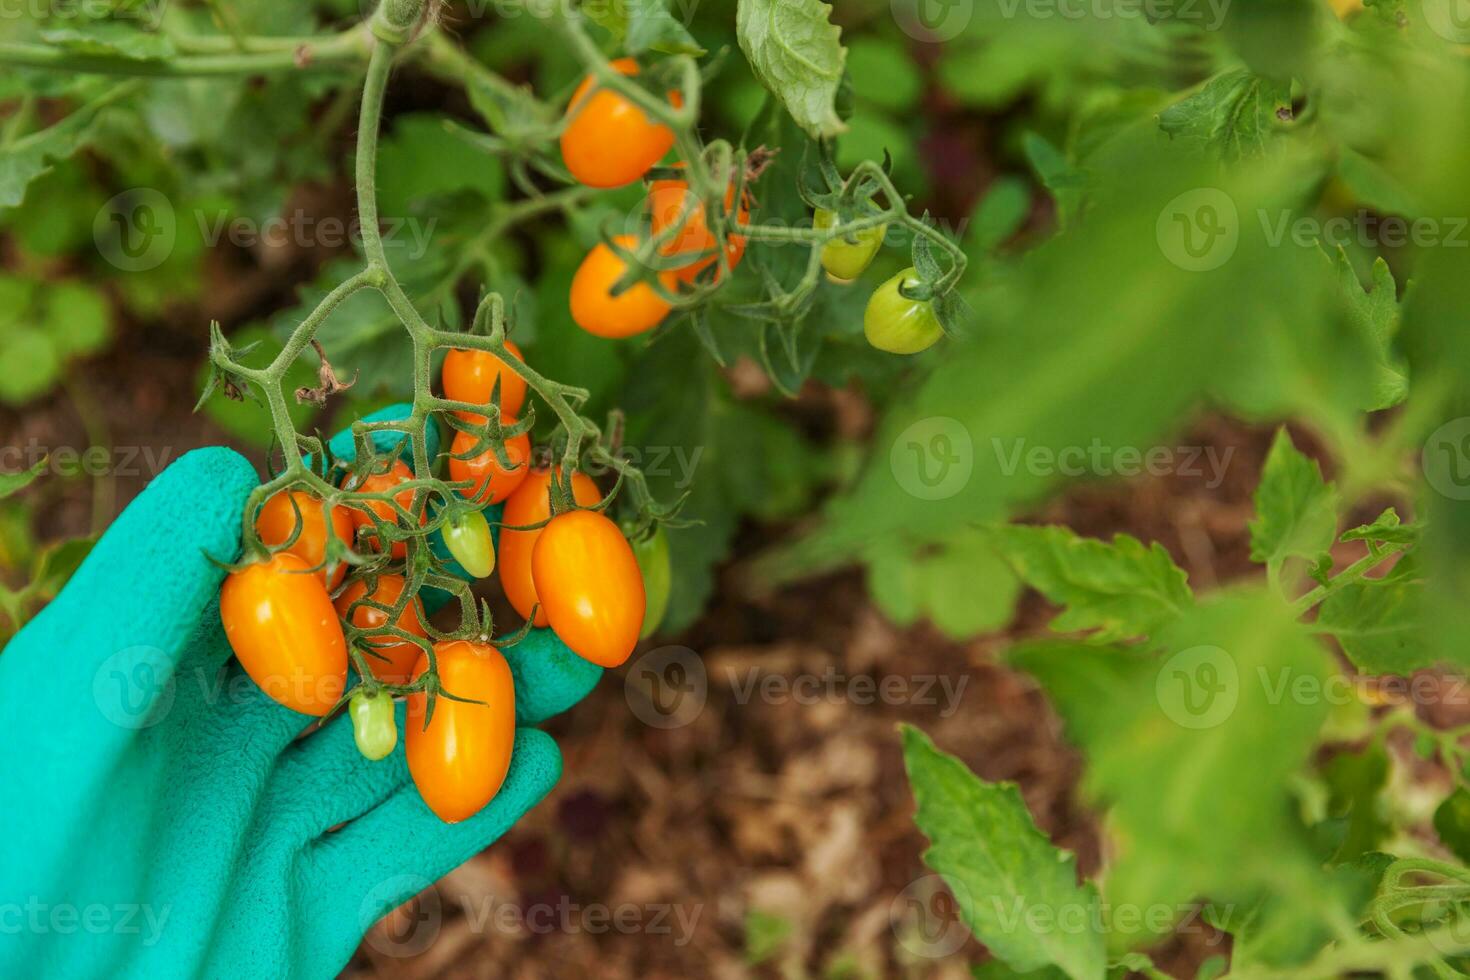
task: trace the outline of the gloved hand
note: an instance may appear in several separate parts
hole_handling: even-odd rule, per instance
[[[551,790],[561,772],[561,756],[551,737],[529,727],[518,728],[509,777],[482,813],[455,826],[444,825],[427,809],[409,778],[401,744],[387,759],[372,763],[358,753],[345,715],[296,740],[314,720],[266,699],[234,661],[220,625],[217,596],[225,572],[204,556],[237,560],[243,507],[258,479],[254,466],[229,449],[190,451],[154,480],[110,528],[57,599],[0,653],[0,842],[0,977],[328,977],[337,975],[375,919],[498,838]],[[532,725],[577,702],[594,686],[602,671],[572,654],[547,630],[534,630],[519,645],[502,648],[515,676],[518,725]],[[350,459],[351,439],[339,437],[333,447]],[[402,416],[403,405],[371,417]]]

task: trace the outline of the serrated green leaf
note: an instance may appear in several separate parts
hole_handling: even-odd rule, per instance
[[[1375,259],[1372,269],[1372,288],[1368,291],[1360,282],[1343,248],[1339,245],[1335,261],[1335,267],[1347,298],[1347,311],[1354,325],[1372,344],[1377,356],[1371,402],[1361,407],[1372,412],[1400,404],[1408,394],[1408,382],[1406,369],[1391,347],[1401,323],[1400,307],[1393,274],[1382,256]]]
[[[1217,75],[1192,94],[1161,112],[1158,118],[1160,128],[1172,138],[1207,148],[1229,161],[1265,152],[1268,141],[1278,132],[1291,113],[1290,83],[1268,80],[1245,69],[1232,69]]]
[[[1083,787],[1090,802],[1105,809],[1114,853],[1104,888],[1111,907],[1180,907],[1202,896],[1228,902],[1254,892],[1261,880],[1292,881],[1310,890],[1321,873],[1290,813],[1291,784],[1313,749],[1328,706],[1325,697],[1298,697],[1296,690],[1322,691],[1330,669],[1328,657],[1278,598],[1252,590],[1196,606],[1156,636],[1158,653],[1056,640],[1017,648],[1008,659],[1040,680],[1088,762]],[[1117,936],[1129,945],[1145,945],[1152,937],[1141,933]]]
[[[834,137],[847,129],[835,110],[836,96],[844,74],[845,51],[840,42],[841,29],[829,22],[830,5],[819,0],[738,0],[736,15],[737,39],[756,77],[781,101],[795,121],[813,138]]]
[[[984,532],[967,528],[954,536],[926,547],[894,537],[872,547],[867,554],[869,591],[880,608],[896,625],[908,626],[925,616],[947,635],[960,640],[1004,626],[1012,616],[1021,584],[1007,563],[996,554]]]
[[[1299,557],[1315,563],[1329,550],[1336,537],[1337,519],[1337,497],[1334,488],[1324,481],[1318,464],[1297,450],[1285,428],[1279,430],[1267,458],[1254,498],[1257,516],[1250,524],[1252,560],[1264,563],[1278,574],[1287,558]]]
[[[100,97],[81,107],[47,128],[30,134],[0,147],[0,208],[19,206],[24,199],[27,188],[32,181],[50,171],[52,163],[69,157],[92,139],[98,113],[107,106],[136,90],[136,83],[125,82],[110,89]]]
[[[670,13],[666,0],[623,0],[617,3],[594,3],[585,5],[582,9],[592,21],[609,32],[631,56],[650,50],[671,54],[702,55],[704,50],[689,33],[685,25]]]
[[[1089,639],[1101,643],[1150,634],[1187,611],[1194,602],[1186,577],[1159,542],[1147,547],[1131,536],[1118,533],[1111,543],[1079,536],[1066,527],[1054,526],[1001,525],[990,530],[991,541],[1022,581],[1043,593],[1051,601],[1066,608],[1049,625],[1059,632],[1097,630]]]
[[[1385,576],[1346,584],[1328,596],[1319,607],[1316,627],[1335,636],[1350,660],[1364,673],[1410,675],[1416,670],[1434,665],[1436,657],[1422,630],[1424,588],[1416,555],[1404,556]]]
[[[1374,542],[1412,545],[1418,542],[1422,528],[1416,523],[1402,524],[1395,508],[1389,506],[1370,524],[1362,525],[1344,532],[1339,539],[1345,542],[1357,540],[1362,540]]]
[[[938,750],[926,735],[912,726],[903,726],[905,764],[917,806],[915,822],[931,843],[923,858],[951,886],[966,925],[993,953],[1016,970],[1027,971],[1055,964],[1074,980],[1099,980],[1106,974],[1107,963],[1102,933],[1089,925],[1097,921],[1098,895],[1090,884],[1078,885],[1074,856],[1055,847],[1037,827],[1013,783],[990,784],[978,778],[959,760]],[[1034,928],[1027,916],[1039,912],[1053,928]]]

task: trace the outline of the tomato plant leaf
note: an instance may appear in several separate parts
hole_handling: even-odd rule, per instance
[[[1407,675],[1435,663],[1435,653],[1423,636],[1423,582],[1415,555],[1404,556],[1384,577],[1364,579],[1341,586],[1319,605],[1316,627],[1336,637],[1350,660],[1365,673]]]
[[[968,528],[928,546],[896,537],[875,542],[866,554],[869,591],[881,610],[897,625],[907,626],[924,616],[948,636],[961,639],[1002,627],[1011,619],[1021,584],[1007,563],[996,554],[984,532]]]
[[[1270,80],[1244,69],[1231,69],[1207,81],[1195,92],[1161,112],[1158,118],[1160,128],[1172,138],[1209,148],[1228,160],[1264,153],[1269,141],[1291,117],[1290,83]]]
[[[1372,412],[1400,404],[1408,394],[1408,381],[1405,367],[1392,350],[1392,344],[1401,323],[1400,310],[1393,273],[1381,255],[1372,264],[1372,290],[1364,288],[1352,266],[1344,249],[1339,245],[1334,265],[1348,299],[1347,307],[1349,315],[1362,334],[1371,342],[1378,358],[1371,402],[1361,407]]]
[[[1418,542],[1422,528],[1416,523],[1402,524],[1395,508],[1389,506],[1371,523],[1345,531],[1340,538],[1343,542],[1358,540],[1385,543],[1413,545]]]
[[[666,0],[623,0],[618,3],[593,3],[584,5],[582,9],[591,20],[609,32],[631,56],[650,50],[671,54],[701,55],[705,51],[689,33],[685,24],[672,15],[668,9]]]
[[[1315,563],[1328,551],[1336,537],[1337,520],[1335,488],[1324,481],[1317,463],[1297,450],[1286,430],[1281,428],[1268,455],[1254,498],[1257,516],[1250,524],[1252,560],[1266,564],[1277,575],[1288,558],[1299,557]]]
[[[1290,814],[1291,784],[1311,753],[1328,707],[1322,691],[1330,666],[1327,654],[1294,619],[1283,601],[1254,589],[1195,606],[1153,638],[1158,652],[1048,640],[1019,647],[1008,656],[1011,662],[1039,679],[1088,762],[1083,788],[1091,802],[1105,808],[1117,849],[1106,880],[1106,898],[1115,909],[1128,903],[1177,909],[1200,895],[1231,902],[1250,892],[1262,877],[1314,887],[1321,874]],[[1141,933],[1117,937],[1132,946],[1151,938]]]
[[[735,16],[738,42],[757,78],[780,100],[795,121],[813,138],[834,137],[847,128],[836,112],[836,96],[844,74],[845,51],[840,42],[841,29],[829,22],[831,6],[821,0],[739,0]]]
[[[1158,541],[1148,547],[1129,535],[1117,534],[1111,543],[1078,535],[1064,526],[999,525],[989,530],[990,540],[1021,580],[1042,593],[1051,601],[1066,608],[1049,625],[1058,632],[1097,630],[1088,639],[1101,643],[1150,634],[1164,624],[1182,615],[1194,602],[1185,574]]]
[[[931,842],[923,860],[943,877],[956,898],[966,925],[993,953],[1016,970],[1027,971],[1054,964],[1074,980],[1099,980],[1106,975],[1107,962],[1102,933],[1090,925],[1097,921],[1098,895],[1092,884],[1078,884],[1075,857],[1057,848],[1036,826],[1014,783],[989,783],[976,777],[960,760],[937,749],[927,735],[911,725],[902,727],[905,764],[917,806],[916,824]],[[1036,929],[1024,927],[1028,913],[1038,911],[1066,927]]]
[[[68,158],[93,138],[98,114],[106,107],[137,90],[137,82],[123,82],[108,89],[101,95],[50,126],[0,146],[0,207],[14,207],[22,204],[29,183],[50,171],[53,163]]]

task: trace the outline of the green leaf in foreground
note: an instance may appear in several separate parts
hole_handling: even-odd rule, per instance
[[[1156,541],[1151,547],[1126,534],[1117,534],[1111,543],[1079,536],[1066,527],[1054,526],[1001,525],[989,531],[996,550],[1005,557],[1019,578],[1065,609],[1049,625],[1059,632],[1097,630],[1091,639],[1102,643],[1149,634],[1184,613],[1194,602],[1183,571],[1176,566],[1167,551]]]
[[[995,552],[983,531],[966,527],[943,541],[927,547],[895,537],[882,539],[865,553],[868,569],[869,591],[885,615],[899,626],[908,626],[924,616],[946,634],[959,640],[1004,626],[1012,617],[1020,583],[1008,565]]]
[[[1158,117],[1160,128],[1171,137],[1204,146],[1231,160],[1263,153],[1269,140],[1291,116],[1290,83],[1269,80],[1244,69],[1231,69],[1209,80],[1199,90],[1163,111]]]
[[[840,42],[840,28],[829,23],[830,5],[819,0],[738,0],[736,18],[738,42],[757,78],[781,101],[795,121],[814,138],[837,136],[847,128],[836,112],[835,99],[843,76],[845,52]]]
[[[1105,976],[1107,963],[1102,934],[1096,927],[1098,896],[1091,884],[1078,884],[1074,857],[1056,848],[1036,826],[1013,783],[990,784],[973,775],[959,760],[936,749],[929,737],[912,726],[903,726],[904,758],[917,806],[916,823],[932,843],[923,858],[948,884],[971,931],[999,958],[1020,972],[1055,964],[1075,980],[1092,980]]]
[[[1317,463],[1298,451],[1284,428],[1279,431],[1267,458],[1260,482],[1254,495],[1257,517],[1250,525],[1252,560],[1266,563],[1273,574],[1278,574],[1287,557],[1299,557],[1316,564],[1328,550],[1337,535],[1336,495],[1333,487],[1324,481]]]
[[[1182,909],[1202,897],[1225,902],[1250,900],[1262,879],[1313,889],[1321,876],[1292,813],[1291,784],[1309,757],[1329,706],[1322,690],[1330,669],[1327,655],[1275,596],[1252,591],[1196,606],[1158,634],[1159,654],[1055,640],[1015,649],[1009,660],[1039,680],[1089,763],[1082,788],[1090,802],[1106,809],[1115,854],[1105,883],[1108,905]],[[1115,939],[1126,945],[1147,945],[1161,924],[1156,920],[1130,932],[1113,922]]]
[[[1365,290],[1351,264],[1344,249],[1339,245],[1335,262],[1335,269],[1346,293],[1348,314],[1372,345],[1378,357],[1372,402],[1362,407],[1373,412],[1401,403],[1408,394],[1407,370],[1391,347],[1400,326],[1401,316],[1394,277],[1386,261],[1380,255],[1372,265],[1372,290]]]

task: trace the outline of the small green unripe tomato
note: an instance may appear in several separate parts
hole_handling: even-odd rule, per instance
[[[495,555],[488,523],[482,513],[472,510],[461,510],[449,518],[442,527],[442,534],[445,544],[456,561],[474,578],[484,578],[492,573],[495,562]]]
[[[370,695],[362,691],[355,693],[350,700],[349,711],[352,721],[356,745],[365,758],[376,761],[384,758],[392,752],[397,742],[396,722],[392,695],[387,690],[379,690]]]
[[[671,587],[671,560],[667,537],[663,527],[659,526],[652,535],[632,543],[634,555],[643,577],[646,607],[640,638],[646,638],[656,631],[667,612]]]
[[[884,241],[887,225],[883,224],[852,233],[855,241],[849,241],[846,236],[836,238],[823,245],[821,259],[824,269],[835,278],[843,280],[857,279],[869,265]],[[836,212],[819,208],[815,211],[814,228],[818,230],[826,230],[838,223]]]
[[[869,343],[877,349],[896,354],[914,354],[927,349],[941,338],[943,331],[930,302],[905,297],[900,290],[900,284],[918,285],[916,269],[910,267],[877,287],[869,300],[864,313],[864,332]]]

